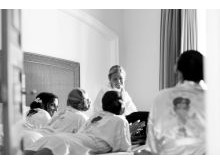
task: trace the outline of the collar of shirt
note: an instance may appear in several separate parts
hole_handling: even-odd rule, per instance
[[[191,88],[201,90],[206,90],[207,88],[205,83],[204,82],[204,81],[199,82],[201,83],[196,83],[192,81],[183,80],[185,81],[181,82],[180,82],[176,85],[178,86],[186,88]]]
[[[75,113],[80,112],[82,112],[72,107],[68,106],[67,105],[66,111],[69,111]]]

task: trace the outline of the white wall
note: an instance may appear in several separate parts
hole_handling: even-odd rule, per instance
[[[220,136],[220,106],[219,102],[220,94],[220,61],[220,10],[207,10],[207,25],[206,23],[207,31],[207,55],[206,59],[207,61],[206,74],[206,78],[208,87],[207,96],[207,143],[208,154],[220,154],[220,140],[219,142]]]
[[[140,110],[148,110],[155,94],[159,91],[159,55],[160,13],[159,9],[153,10],[149,9],[139,10],[99,9],[88,9],[86,10],[81,10],[89,15],[92,21],[96,21],[98,27],[106,26],[105,32],[106,31],[110,33],[110,38],[106,39],[106,34],[102,34],[96,27],[91,27],[88,23],[73,17],[59,10],[22,10],[22,29],[23,33],[22,38],[24,52],[27,51],[65,59],[80,62],[81,66],[81,87],[87,90],[92,99],[94,99],[98,90],[107,80],[108,68],[115,62],[109,62],[109,55],[111,54],[119,55],[119,62],[125,69],[127,73],[127,77],[126,86],[129,93]],[[114,52],[109,46],[109,42],[118,40],[118,46],[117,41],[111,45],[115,45],[115,51],[117,51],[117,46],[119,52]],[[115,61],[117,64],[118,59],[111,56],[111,61]]]
[[[125,64],[125,60],[123,56],[124,52],[124,44],[123,39],[124,31],[123,18],[123,14],[125,10],[117,9],[85,9],[81,11],[83,11],[89,14],[94,17],[94,18],[98,20],[110,29],[115,32],[115,33],[119,38],[119,57],[120,65],[124,66]]]
[[[122,55],[125,62],[125,68],[127,72],[127,89],[133,100],[139,109],[140,110],[149,110],[152,101],[155,96],[159,90],[159,64],[160,42],[160,9],[151,10],[151,9],[145,10],[147,9],[141,10],[124,10],[124,36],[125,54]]]
[[[206,56],[207,41],[206,36],[207,36],[207,32],[205,31],[207,31],[206,27],[207,29],[207,24],[206,20],[207,10],[203,9],[197,9],[197,18],[198,24],[197,29],[198,27],[198,49],[202,54]]]
[[[87,91],[92,99],[93,101],[98,91],[103,85],[107,78],[107,74],[106,73],[111,65],[116,64],[118,60],[118,47],[117,43],[118,39],[116,35],[105,27],[100,24],[88,16],[77,10],[40,10],[22,10],[22,36],[23,50],[29,52],[36,53],[78,62],[80,63],[80,79],[81,87]]]
[[[160,40],[160,10],[152,10],[146,9],[140,10],[128,9],[120,10],[114,9],[112,10],[83,10],[96,18],[115,32],[119,37],[119,63],[126,69],[127,75],[126,88],[137,106],[141,110],[149,110],[152,101],[155,96],[159,90],[159,66]]]

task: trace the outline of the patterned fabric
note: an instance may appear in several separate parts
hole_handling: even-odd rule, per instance
[[[183,84],[179,84],[175,87],[166,89],[160,92],[156,98],[154,102],[152,110],[150,113],[150,120],[148,124],[148,133],[146,145],[149,150],[154,153],[159,154],[205,154],[205,99],[205,93],[201,86],[192,82],[191,82],[185,80]]]

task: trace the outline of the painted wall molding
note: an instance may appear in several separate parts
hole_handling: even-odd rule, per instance
[[[111,62],[110,60],[111,65],[119,64],[119,39],[118,35],[106,26],[101,22],[92,16],[81,10],[77,9],[63,9],[61,10],[57,10],[64,13],[78,20],[92,28],[102,35],[102,36],[110,42],[110,48]]]

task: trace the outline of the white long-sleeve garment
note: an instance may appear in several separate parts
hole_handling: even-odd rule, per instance
[[[93,105],[93,109],[94,113],[92,114],[95,114],[101,111],[103,111],[102,104],[102,98],[104,94],[108,91],[114,90],[118,90],[116,89],[112,89],[110,85],[111,84],[108,84],[102,88],[99,92],[95,100]],[[137,111],[137,109],[130,96],[126,90],[124,89],[123,88],[122,95],[123,99],[125,103],[125,111],[123,115],[128,115],[132,113]]]
[[[172,88],[164,89],[166,90],[161,91],[154,101],[152,109],[150,113],[150,119],[148,125],[148,132],[146,144],[146,148],[152,152],[158,154],[169,154],[173,155],[180,154],[205,154],[205,118],[205,92],[200,85],[189,81],[184,81],[184,83],[178,85]],[[181,103],[175,107],[174,101],[178,99]],[[185,101],[187,100],[187,107]],[[178,111],[181,113],[176,113]]]
[[[29,116],[26,116],[25,121],[26,128],[27,127],[33,129],[39,129],[44,127],[50,122],[51,118],[50,114],[45,110],[38,108],[34,109],[38,112]]]
[[[43,129],[54,131],[52,132],[66,132],[75,133],[85,124],[88,119],[88,117],[82,112],[73,108],[68,106],[65,112],[54,116],[47,126]]]
[[[64,132],[75,133],[85,124],[88,119],[88,117],[82,112],[75,109],[71,107],[67,107],[67,108],[64,112],[60,113],[54,115],[50,121],[48,121],[46,125],[44,123],[43,127],[35,127],[30,129],[30,127],[26,128],[25,127],[23,131],[24,147],[25,149],[36,141],[45,136],[60,132]]]
[[[104,112],[100,112],[96,121],[93,121],[94,118],[89,120],[86,125],[80,129],[78,133],[74,134],[68,133],[59,133],[41,138],[30,147],[26,149],[36,151],[43,148],[47,148],[51,150],[55,155],[70,155],[81,154],[79,155],[86,154],[98,154],[112,152],[118,152],[129,151],[131,146],[130,134],[129,129],[129,125],[127,121],[124,116],[119,115],[115,115],[111,113],[103,111]]]

